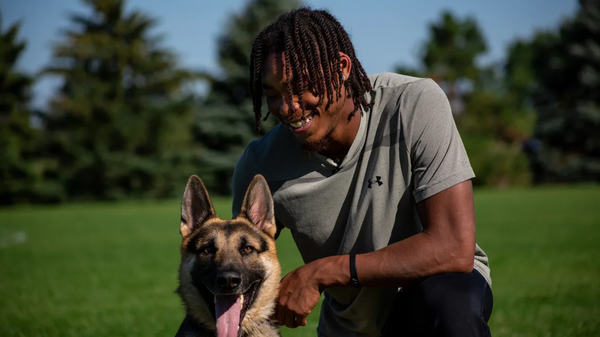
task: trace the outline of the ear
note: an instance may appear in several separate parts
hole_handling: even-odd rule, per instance
[[[214,210],[208,194],[204,185],[200,178],[193,174],[189,179],[186,186],[181,205],[181,214],[180,233],[183,239],[201,226],[204,222],[210,218],[217,216]]]
[[[350,57],[346,54],[342,52],[339,52],[340,58],[340,70],[343,76],[345,76],[346,80],[349,79],[351,71],[352,71],[352,62]]]
[[[250,184],[244,199],[241,210],[240,215],[248,219],[249,220],[260,229],[272,237],[275,236],[277,230],[275,222],[273,200],[267,183],[262,175],[256,175]]]

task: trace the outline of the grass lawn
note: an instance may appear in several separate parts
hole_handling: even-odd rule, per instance
[[[128,202],[116,204],[105,203],[42,207],[0,209],[0,336],[173,336],[183,316],[182,307],[174,291],[177,286],[179,205],[177,201],[163,202]],[[555,187],[534,189],[496,191],[476,190],[476,205],[479,245],[490,255],[495,301],[491,324],[493,336],[600,336],[600,187]],[[277,242],[284,274],[302,263],[287,231]],[[283,336],[314,336],[319,313],[315,309],[307,327],[292,330],[282,329]],[[214,200],[218,213],[225,218],[230,215],[228,199]]]

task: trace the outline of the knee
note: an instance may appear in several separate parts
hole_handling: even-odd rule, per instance
[[[420,284],[418,291],[422,300],[423,310],[432,318],[438,322],[470,322],[479,319],[483,316],[482,298],[483,292],[481,287],[475,287],[466,280],[452,280],[448,281],[443,276],[441,279],[430,282],[425,281]]]

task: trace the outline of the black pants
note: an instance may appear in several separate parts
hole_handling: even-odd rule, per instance
[[[441,274],[430,277],[415,285],[404,288],[399,293],[395,306],[387,321],[384,336],[388,337],[439,336],[458,336],[462,337],[479,336],[491,336],[488,323],[493,307],[493,298],[491,290],[483,276],[475,270],[471,273],[459,274]]]

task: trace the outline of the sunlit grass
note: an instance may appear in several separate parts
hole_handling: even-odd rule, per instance
[[[106,203],[7,209],[0,210],[0,336],[168,336],[174,334],[184,314],[178,298],[175,293],[180,239],[178,232],[179,206],[177,201],[163,202],[130,202],[115,204]],[[479,245],[490,255],[495,301],[491,323],[493,336],[600,336],[600,190],[597,186],[476,192],[476,203]],[[288,232],[284,232],[278,242],[278,251],[285,274],[302,262]],[[316,309],[309,319],[309,326],[293,330],[283,329],[283,336],[314,336],[319,313]],[[230,216],[230,199],[214,199],[215,208],[224,219]]]

